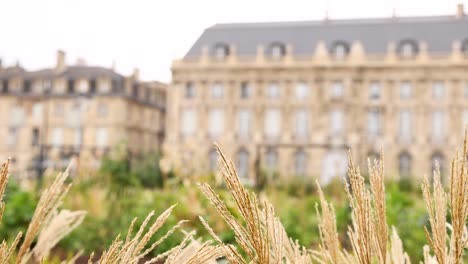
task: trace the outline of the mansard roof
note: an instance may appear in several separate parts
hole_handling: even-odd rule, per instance
[[[366,53],[375,54],[383,54],[387,52],[389,43],[399,43],[406,40],[411,40],[416,43],[425,42],[429,52],[440,53],[448,53],[452,51],[452,46],[454,41],[462,42],[468,40],[468,17],[442,16],[432,16],[430,17],[395,17],[372,19],[357,19],[310,21],[296,22],[250,23],[217,24],[205,30],[187,53],[185,58],[197,57],[201,55],[203,47],[207,47],[212,55],[215,46],[219,43],[226,43],[235,47],[235,53],[240,56],[251,56],[256,54],[258,45],[262,45],[266,48],[273,43],[291,44],[293,55],[313,55],[318,41],[323,41],[329,50],[337,41],[351,43],[357,41],[361,42]]]

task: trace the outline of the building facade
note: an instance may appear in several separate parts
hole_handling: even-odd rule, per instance
[[[46,168],[61,169],[69,164],[71,158],[76,157],[80,167],[89,167],[94,168],[99,165],[99,160],[121,142],[129,153],[136,155],[143,152],[159,151],[164,135],[166,85],[158,82],[143,82],[138,80],[138,69],[130,76],[126,77],[109,68],[88,66],[81,60],[75,65],[67,65],[64,52],[58,51],[56,68],[28,71],[18,66],[4,68],[0,66],[0,157],[1,161],[11,156],[12,162],[12,173],[30,177],[38,176]]]
[[[382,147],[385,151],[387,174],[397,177],[421,176],[432,172],[436,160],[444,173],[448,173],[449,160],[462,141],[464,127],[468,122],[468,19],[464,13],[463,6],[459,4],[456,14],[448,16],[342,20],[216,25],[205,30],[183,59],[174,61],[172,67],[173,80],[168,90],[167,135],[164,149],[175,166],[190,167],[195,172],[204,173],[214,170],[217,165],[217,157],[212,144],[216,141],[237,166],[239,176],[247,180],[254,180],[262,171],[275,172],[285,177],[300,176],[315,176],[328,183],[333,177],[345,175],[348,162],[347,155],[349,148],[356,163],[367,168],[367,158],[378,156]]]

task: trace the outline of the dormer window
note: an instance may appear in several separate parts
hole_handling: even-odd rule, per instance
[[[229,47],[228,45],[223,43],[218,43],[220,44],[215,45],[214,50],[214,57],[218,60],[224,60],[228,55],[229,57]]]
[[[2,81],[1,90],[2,93],[8,93],[9,91],[9,83],[7,79],[6,79]]]
[[[31,91],[31,81],[29,80],[25,80],[23,83],[23,92],[26,93],[30,93]]]
[[[468,57],[468,38],[464,40],[462,44],[462,53],[466,56]]]
[[[344,59],[346,58],[348,54],[350,49],[348,44],[346,42],[342,41],[338,41],[334,43],[331,48],[331,53],[334,59],[338,59],[339,60]]]
[[[75,91],[75,81],[73,80],[68,80],[67,87],[67,93],[69,94],[73,94]]]
[[[269,53],[272,58],[276,60],[281,59],[285,54],[285,45],[281,43],[274,43],[272,44],[271,44]]]
[[[89,82],[89,92],[93,94],[96,93],[96,81],[95,79],[91,79]]]
[[[401,42],[398,47],[398,52],[401,57],[406,59],[415,57],[417,55],[418,51],[418,47],[416,42],[412,40],[405,40]]]
[[[83,94],[88,92],[89,90],[89,84],[87,80],[81,80],[78,82],[78,86],[77,88],[79,93]]]
[[[133,84],[132,89],[132,95],[134,98],[138,98],[139,97],[139,93],[138,86],[137,84]]]

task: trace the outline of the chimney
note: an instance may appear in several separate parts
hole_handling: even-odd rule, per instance
[[[459,3],[457,6],[456,18],[463,18],[465,16],[464,7],[463,3]]]
[[[66,55],[64,51],[60,50],[58,50],[57,53],[57,59],[56,66],[56,70],[60,72],[64,71],[66,67],[65,61],[65,57]]]
[[[139,80],[139,70],[138,68],[134,68],[132,76],[134,79],[135,80]]]

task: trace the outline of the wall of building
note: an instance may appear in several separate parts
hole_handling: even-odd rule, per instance
[[[306,157],[304,176],[317,176],[328,182],[327,167],[333,167],[334,162],[340,168],[349,148],[356,162],[366,169],[367,156],[375,156],[384,148],[387,171],[393,178],[402,175],[400,155],[407,154],[410,160],[409,174],[418,177],[431,173],[433,160],[438,159],[444,172],[448,174],[449,162],[456,148],[460,148],[463,137],[463,127],[468,123],[468,57],[455,50],[450,54],[419,54],[412,59],[402,58],[393,53],[372,56],[351,52],[347,58],[338,61],[330,57],[295,57],[286,55],[279,60],[269,60],[262,54],[252,57],[238,57],[233,54],[221,61],[206,55],[199,58],[175,61],[173,65],[173,82],[168,93],[168,112],[166,152],[172,155],[174,166],[190,162],[195,164],[195,172],[204,173],[209,172],[210,156],[213,142],[218,142],[225,153],[239,165],[239,152],[243,150],[248,153],[248,177],[253,180],[255,173],[255,163],[260,161],[260,167],[266,167],[267,157],[266,152],[272,149],[277,151],[277,161],[276,170],[285,177],[294,176],[297,153],[303,151]],[[265,126],[265,117],[267,109],[278,109],[280,113],[280,134],[275,138],[267,138]],[[224,127],[220,135],[210,135],[210,112],[213,108],[222,110]],[[183,135],[183,112],[190,108],[196,112],[196,129],[192,135]],[[251,111],[251,126],[249,135],[240,138],[238,115],[243,108]],[[303,137],[298,137],[294,134],[296,113],[299,109],[307,114],[306,128],[307,134]],[[343,113],[343,134],[333,134],[331,130],[331,114],[335,109]],[[409,138],[402,138],[400,132],[402,111],[409,111],[411,115]],[[279,97],[268,99],[268,87],[270,83],[278,83]],[[303,82],[307,87],[307,94],[303,99],[296,96],[296,86]],[[333,86],[337,81],[343,84],[343,95],[333,99]],[[241,98],[242,83],[249,83],[252,95],[248,98]],[[380,98],[372,99],[369,92],[373,83],[379,84]],[[213,98],[213,86],[217,84],[222,85],[222,98]],[[405,100],[401,94],[405,83],[411,84],[411,95]],[[186,98],[187,84],[192,84],[195,90],[193,98]],[[370,116],[370,111],[378,111],[378,122]],[[433,117],[438,110],[443,117],[438,121],[433,121],[439,117]],[[378,133],[371,134],[371,127],[378,127]],[[441,136],[436,138],[434,130],[440,131]]]

